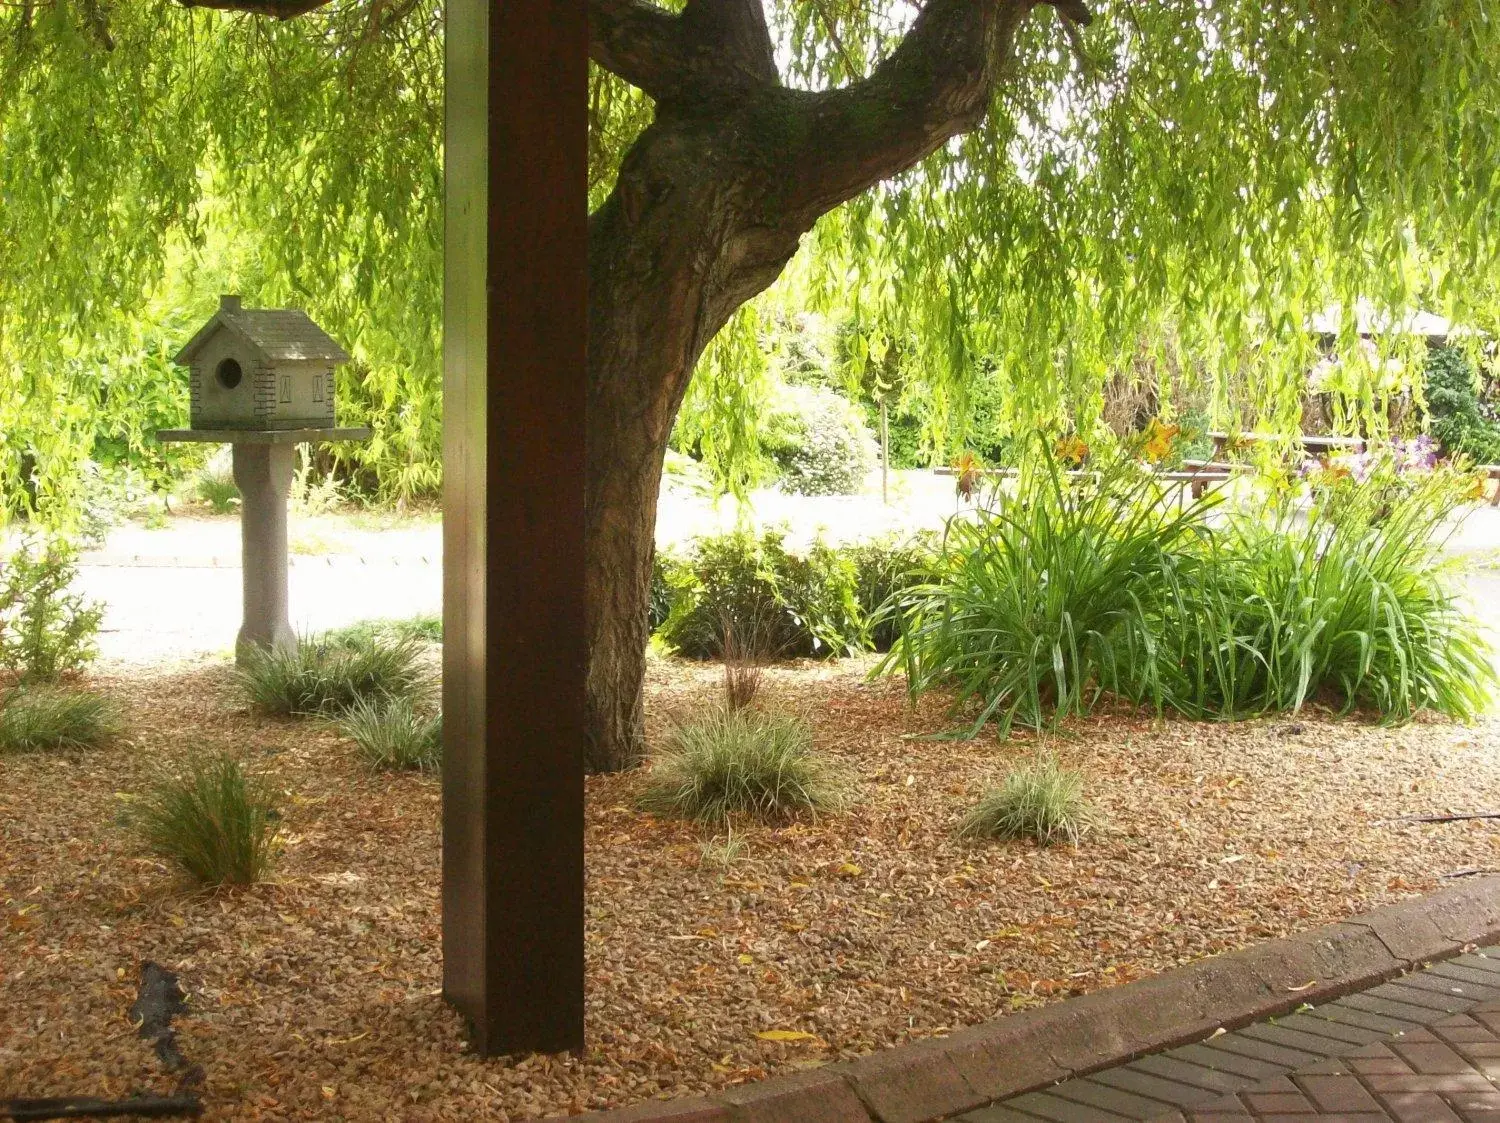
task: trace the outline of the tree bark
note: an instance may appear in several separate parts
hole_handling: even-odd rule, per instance
[[[587,693],[591,742],[585,765],[592,771],[615,771],[638,765],[644,752],[642,690],[657,501],[667,443],[695,365],[706,346],[739,306],[771,283],[796,251],[801,229],[760,227],[753,219],[758,187],[742,165],[691,120],[667,116],[652,124],[625,162],[615,193],[590,219],[590,386],[586,475],[590,661]]]

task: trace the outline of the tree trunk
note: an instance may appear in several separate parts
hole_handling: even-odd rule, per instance
[[[587,594],[590,650],[587,684],[587,725],[590,736],[584,765],[590,773],[626,770],[640,762],[644,751],[643,680],[648,631],[648,610],[658,493],[667,438],[639,425],[619,425],[619,414],[595,410],[589,418],[590,462],[603,462],[600,470],[588,472],[586,538],[588,554]]]
[[[590,658],[587,692],[590,745],[585,766],[592,772],[618,771],[638,765],[645,754],[642,691],[658,493],[668,441],[692,372],[705,347],[738,307],[771,283],[794,254],[802,231],[795,222],[760,229],[752,202],[756,194],[740,169],[694,122],[663,117],[645,133],[624,164],[614,195],[590,218],[590,314],[588,447],[586,456],[588,583]]]
[[[872,185],[910,166],[981,119],[1030,0],[930,0],[900,47],[863,83],[822,94],[781,86],[760,0],[690,0],[680,16],[634,0],[593,0],[591,29],[595,58],[656,98],[656,117],[627,155],[610,198],[589,218],[589,444],[585,455],[590,659],[586,699],[590,739],[586,767],[594,773],[635,767],[645,754],[642,688],[656,511],[667,442],[695,365],[706,347],[737,309],[775,281],[820,216]]]

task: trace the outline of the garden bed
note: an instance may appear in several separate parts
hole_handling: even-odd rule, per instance
[[[438,780],[368,772],[347,742],[320,726],[251,716],[220,663],[177,675],[99,675],[94,683],[123,704],[128,734],[112,746],[84,754],[0,756],[0,1095],[121,1094],[174,1087],[126,1019],[143,959],[182,973],[192,1009],[179,1025],[181,1050],[204,1069],[211,1118],[530,1118],[705,1090],[882,1048],[1144,975],[1199,957],[1316,925],[1443,884],[1443,875],[1500,864],[1500,830],[1488,822],[1418,825],[1384,821],[1431,810],[1500,808],[1500,720],[1470,729],[1434,721],[1389,729],[1308,716],[1217,726],[1113,714],[1073,723],[1053,745],[1064,762],[1082,770],[1102,824],[1077,848],[958,841],[954,827],[990,781],[1035,750],[1035,737],[950,743],[908,738],[948,727],[939,698],[910,711],[900,681],[865,682],[866,661],[777,668],[766,675],[767,702],[805,713],[821,748],[852,775],[856,798],[849,812],[787,827],[738,827],[730,837],[636,812],[639,775],[591,779],[588,790],[588,1052],[584,1057],[483,1063],[464,1051],[462,1023],[440,1000]],[[134,843],[119,814],[159,769],[219,749],[236,753],[281,791],[287,845],[273,884],[247,890],[195,894]],[[654,731],[718,697],[717,667],[654,660],[648,688]]]

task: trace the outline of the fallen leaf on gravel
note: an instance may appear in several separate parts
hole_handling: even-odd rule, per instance
[[[764,1040],[776,1042],[788,1042],[821,1041],[816,1035],[802,1031],[774,1029],[756,1033],[756,1037]]]

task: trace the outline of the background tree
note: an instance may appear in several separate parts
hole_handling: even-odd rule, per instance
[[[1102,0],[1091,14],[1079,0],[927,0],[922,6],[855,0],[690,0],[678,11],[640,0],[591,0],[593,79],[589,501],[592,767],[621,768],[639,759],[647,588],[662,454],[693,372],[727,323],[732,331],[707,357],[711,380],[755,318],[736,313],[777,279],[806,240],[810,297],[830,302],[857,288],[894,333],[917,341],[913,363],[936,386],[961,387],[982,359],[991,363],[1015,418],[1097,417],[1102,382],[1166,318],[1206,372],[1256,364],[1266,422],[1292,428],[1309,345],[1300,327],[1327,300],[1366,298],[1395,311],[1423,299],[1470,323],[1492,324],[1500,158],[1500,25],[1484,0],[1223,0],[1150,4]],[[64,340],[94,340],[159,282],[168,247],[202,245],[206,202],[222,201],[251,232],[264,293],[294,295],[349,340],[395,419],[407,394],[431,394],[437,352],[439,8],[432,0],[204,0],[237,16],[185,10],[166,1],[24,0],[0,9],[0,356],[33,400],[72,401],[50,353]]]

